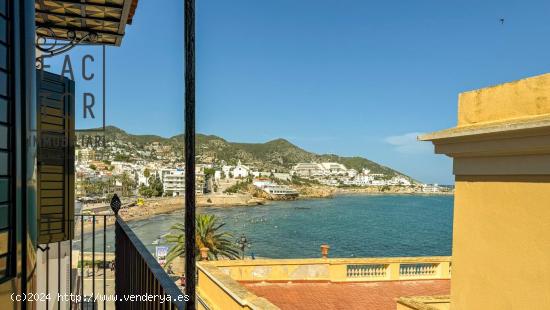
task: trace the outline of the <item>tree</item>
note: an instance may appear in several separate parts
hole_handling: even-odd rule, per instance
[[[216,260],[220,258],[236,259],[239,258],[239,250],[233,241],[231,242],[232,234],[220,230],[226,224],[220,222],[216,216],[207,214],[198,214],[196,218],[196,244],[195,253],[198,260],[200,257],[200,248],[209,248],[208,255],[210,260]],[[164,237],[166,241],[175,245],[169,251],[166,257],[166,266],[173,260],[178,257],[184,255],[185,251],[185,229],[183,224],[177,223],[171,227],[172,232]]]
[[[151,195],[157,197],[162,196],[163,192],[163,185],[160,179],[157,175],[153,175],[155,176],[151,176],[148,181],[150,190],[151,190]]]
[[[149,187],[142,184],[139,188],[139,193],[141,196],[149,198],[152,197],[152,191]]]
[[[147,168],[145,168],[143,174],[146,178],[149,178],[151,174],[149,169]]]
[[[204,168],[204,175],[207,177],[213,177],[215,174],[215,169],[213,168]]]
[[[128,196],[129,192],[132,191],[135,185],[135,183],[134,181],[127,172],[124,172],[120,178],[120,180],[122,184],[122,195],[124,196]]]

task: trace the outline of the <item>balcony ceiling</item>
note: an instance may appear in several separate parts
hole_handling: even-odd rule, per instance
[[[78,41],[89,33],[97,35],[97,37],[93,36],[91,41],[87,39],[80,43],[89,43],[111,45],[119,46],[125,33],[125,28],[127,24],[131,24],[137,6],[138,0],[36,0],[35,4],[37,35],[46,38],[70,41],[71,35],[75,35]]]

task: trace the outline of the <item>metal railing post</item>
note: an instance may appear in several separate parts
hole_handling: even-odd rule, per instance
[[[195,260],[195,0],[185,0],[184,5],[184,10],[185,36],[184,40],[185,50],[185,165],[185,250],[185,279],[185,292],[189,296],[188,309],[195,310],[195,287],[196,281],[195,277],[196,271]]]

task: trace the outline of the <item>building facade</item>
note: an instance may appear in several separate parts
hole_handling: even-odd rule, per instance
[[[459,94],[458,125],[453,128],[421,136],[421,140],[432,141],[438,154],[445,154],[453,158],[453,173],[455,177],[455,196],[453,230],[453,254],[450,309],[550,309],[550,247],[550,209],[548,205],[550,198],[550,139],[550,73],[538,76]],[[403,306],[397,309],[421,309]]]
[[[243,166],[241,162],[239,159],[237,166],[234,167],[231,171],[234,178],[247,178],[250,173],[250,169],[248,166],[244,165]]]
[[[172,196],[180,196],[184,195],[185,191],[185,173],[183,170],[169,169],[161,170],[161,179],[163,186],[163,190],[165,195]]]

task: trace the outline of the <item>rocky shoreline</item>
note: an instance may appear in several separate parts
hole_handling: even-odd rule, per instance
[[[421,187],[391,186],[379,186],[357,187],[334,187],[319,185],[312,186],[295,186],[300,195],[297,199],[323,199],[321,198],[329,199],[339,195],[351,195],[355,194],[372,195],[453,195],[454,191],[424,192]]]
[[[398,186],[373,186],[369,187],[360,187],[342,188],[338,188],[335,192],[336,195],[354,194],[361,194],[384,195],[443,195],[454,195],[454,191],[450,190],[449,191],[427,192],[422,191],[421,188]]]

